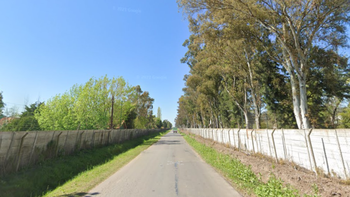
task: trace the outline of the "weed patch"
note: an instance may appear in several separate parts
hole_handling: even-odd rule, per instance
[[[239,190],[249,195],[252,195],[260,197],[271,196],[278,196],[297,197],[301,196],[298,190],[295,189],[291,186],[285,185],[283,181],[277,178],[272,173],[267,183],[262,182],[261,177],[256,176],[256,174],[252,171],[250,166],[246,166],[237,159],[227,154],[221,153],[217,151],[213,148],[199,142],[195,140],[192,136],[182,133],[185,139],[196,151],[206,162],[214,167],[228,178],[233,185]],[[317,185],[314,189],[315,193],[312,197],[317,197]],[[311,197],[307,195],[304,196]]]

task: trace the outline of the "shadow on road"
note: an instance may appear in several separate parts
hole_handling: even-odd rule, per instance
[[[155,144],[153,144],[157,146],[158,145],[177,145],[181,144],[180,140],[161,140],[159,141]]]
[[[88,197],[92,197],[101,193],[97,192],[93,193],[80,192],[76,192],[74,193],[68,194],[57,196],[60,197],[79,197],[83,196]]]

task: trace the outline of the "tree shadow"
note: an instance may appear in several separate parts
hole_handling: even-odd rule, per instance
[[[83,196],[88,197],[92,197],[97,195],[101,193],[97,192],[93,193],[80,192],[76,192],[74,193],[61,195],[57,197],[79,197]]]

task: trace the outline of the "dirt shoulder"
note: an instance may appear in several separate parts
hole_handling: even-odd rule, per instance
[[[214,148],[220,152],[227,154],[229,154],[238,159],[245,165],[250,165],[253,172],[259,177],[261,173],[262,180],[266,183],[269,178],[272,172],[275,176],[299,191],[302,195],[307,194],[311,195],[314,194],[315,186],[317,186],[319,196],[325,196],[323,197],[333,196],[350,197],[350,185],[340,183],[340,180],[332,178],[320,177],[316,177],[314,172],[299,167],[294,164],[281,162],[283,164],[278,164],[271,158],[258,154],[252,154],[241,152],[228,147],[228,145],[220,144],[208,139],[205,139],[199,136],[195,136],[196,140],[209,146]]]

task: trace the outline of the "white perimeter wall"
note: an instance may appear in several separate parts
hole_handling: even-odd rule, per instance
[[[254,129],[250,130],[242,129],[192,129],[186,128],[185,130],[192,133],[217,142],[227,144],[240,150],[263,154],[279,160],[287,160],[307,169],[314,171],[316,171],[315,165],[325,173],[345,179],[350,177],[350,129],[325,130],[325,129],[302,130],[294,129],[262,129],[258,130]],[[310,130],[311,131],[310,138],[309,136]]]

